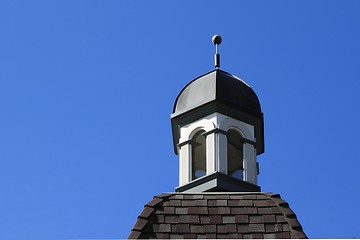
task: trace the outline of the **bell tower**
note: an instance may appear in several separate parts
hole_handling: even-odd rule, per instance
[[[179,185],[176,189],[177,192],[217,192],[221,191],[232,192],[260,192],[260,188],[257,184],[257,177],[259,170],[256,156],[264,152],[264,138],[263,115],[258,97],[248,84],[239,78],[220,69],[220,56],[218,52],[218,47],[222,40],[219,35],[215,35],[212,42],[216,45],[215,62],[215,69],[195,79],[186,85],[179,94],[176,99],[171,117],[174,150],[179,157]]]

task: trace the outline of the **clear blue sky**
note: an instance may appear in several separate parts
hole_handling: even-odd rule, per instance
[[[360,238],[359,222],[360,208],[359,172],[360,168],[359,146],[360,102],[360,1],[127,1],[57,0],[31,1],[1,0],[0,5],[0,239],[126,238],[144,205],[155,195],[165,192],[172,192],[178,185],[178,158],[173,152],[170,122],[170,116],[176,96],[189,81],[213,69],[214,46],[210,38],[217,33],[224,37],[220,48],[222,69],[244,79],[258,94],[265,117],[265,153],[259,157],[261,172],[258,182],[263,191],[280,193],[297,215],[307,235],[312,238]]]

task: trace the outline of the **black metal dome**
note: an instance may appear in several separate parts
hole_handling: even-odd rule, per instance
[[[176,99],[171,116],[172,127],[174,148],[176,155],[178,150],[177,144],[179,143],[180,132],[179,134],[180,127],[216,112],[223,114],[255,126],[256,148],[257,154],[264,153],[264,132],[263,113],[262,113],[259,100],[255,92],[242,80],[222,70],[217,69],[195,79],[185,86],[179,94]]]
[[[244,81],[226,72],[217,69],[197,78],[184,87],[176,99],[173,110],[173,115],[177,116],[188,111],[213,101],[217,101],[227,105],[231,105],[233,107],[238,108],[249,113],[257,115],[262,113],[261,110],[260,103],[256,94]]]

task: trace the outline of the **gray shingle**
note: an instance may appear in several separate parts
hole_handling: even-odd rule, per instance
[[[231,208],[231,214],[257,214],[257,208],[255,207],[240,207],[236,208]]]
[[[221,224],[223,223],[222,218],[222,216],[220,215],[211,215],[209,216],[210,222],[208,223],[213,224]]]
[[[230,199],[239,199],[243,200],[244,199],[244,195],[243,194],[235,195],[231,194],[230,197]]]
[[[200,222],[203,224],[209,224],[210,222],[210,216],[199,216],[200,218]]]
[[[177,199],[172,199],[172,200],[165,202],[164,202],[163,206],[171,206],[169,207],[174,206],[181,206],[181,200]]]
[[[137,222],[135,224],[133,228],[133,229],[138,230],[142,230],[144,227],[148,222],[146,219],[139,218]]]
[[[248,233],[249,231],[249,225],[247,224],[240,224],[242,225],[237,225],[237,231],[240,233]]]
[[[249,200],[253,200],[257,199],[257,194],[247,194],[249,195],[244,195],[243,198],[244,200],[251,199]]]
[[[275,228],[275,224],[265,224],[265,231],[268,232],[272,232],[270,233],[276,232]]]
[[[253,238],[257,239],[252,235],[254,234],[243,234],[243,238],[246,239],[255,239]]]
[[[208,207],[208,210],[210,215],[219,214],[219,208],[217,207]]]
[[[275,216],[273,215],[264,215],[262,216],[263,218],[264,223],[275,223]]]
[[[204,225],[191,225],[190,228],[190,232],[193,233],[204,233]]]
[[[215,194],[217,200],[218,199],[230,199],[230,196],[227,194]]]
[[[254,206],[259,207],[263,207],[276,206],[274,202],[270,200],[254,200],[253,202]]]
[[[215,226],[218,226],[214,224],[210,224],[208,225],[204,225],[204,232],[209,233],[216,233],[217,227]]]
[[[184,236],[180,234],[171,233],[169,238],[172,239],[184,239]]]
[[[216,234],[214,233],[208,233],[210,234],[206,234],[206,238],[209,239],[216,239]]]
[[[284,215],[276,215],[275,218],[276,216],[276,221],[277,223],[281,223],[286,222],[285,217]]]
[[[169,233],[155,233],[155,238],[160,239],[169,239],[170,235]]]
[[[235,222],[238,223],[249,223],[249,216],[247,215],[235,215]]]
[[[267,233],[269,234],[265,234],[263,235],[265,239],[275,239],[275,233]]]
[[[203,199],[204,197],[204,195],[202,194],[185,194],[184,197],[184,199],[195,199],[193,200],[198,199]]]
[[[228,204],[227,200],[221,199],[219,200],[208,200],[208,206],[227,206]]]
[[[207,239],[206,234],[197,234],[196,237],[196,239]]]
[[[264,220],[262,215],[257,215],[253,216],[250,216],[250,223],[264,223]]]
[[[195,239],[196,238],[196,234],[194,233],[185,233],[184,236],[185,239]]]
[[[147,202],[146,206],[153,207],[157,205],[158,204],[164,200],[160,198],[155,198],[153,199],[148,203]]]
[[[190,231],[190,224],[175,224],[173,225],[172,226],[172,232],[177,233],[189,233]]]
[[[157,214],[165,214],[163,215],[170,214],[174,214],[175,212],[175,207],[161,207],[163,208],[159,208],[157,211]]]
[[[175,209],[175,214],[188,214],[188,208],[184,207],[179,207]]]
[[[140,214],[139,216],[143,218],[147,218],[153,213],[154,209],[154,208],[146,206],[145,206],[143,210]]]
[[[181,206],[185,206],[186,207],[191,206],[195,206],[195,201],[193,200],[184,200],[182,201],[181,202]]]
[[[175,215],[168,215],[170,216],[165,216],[165,220],[166,222],[171,224],[174,223],[178,223],[179,221],[179,216]],[[183,216],[185,215],[180,215]]]
[[[290,237],[290,232],[277,232],[279,233],[275,233],[275,238],[280,239],[289,239]]]
[[[208,208],[206,207],[189,207],[188,210],[188,214],[200,214],[205,215],[203,214],[208,214]]]
[[[283,224],[282,226],[282,230],[285,231],[290,231],[290,229],[289,224]]]
[[[258,210],[258,214],[265,214],[263,215],[268,214],[273,214],[272,208],[270,207],[263,207],[256,209]]]
[[[159,232],[165,232],[166,233],[167,232],[171,232],[171,224],[160,224],[159,227]]]
[[[230,214],[230,207],[218,207],[218,213],[223,215],[224,214]]]
[[[200,216],[198,215],[180,215],[178,219],[178,222],[181,223],[200,223]]]
[[[207,201],[209,200],[203,199],[199,200],[195,200],[195,206],[207,206]]]
[[[268,199],[269,197],[269,196],[261,194],[257,194],[256,197],[256,198],[261,200],[262,199]]]
[[[222,222],[226,224],[227,223],[235,223],[235,216],[223,216],[222,218]]]
[[[249,232],[265,232],[265,225],[263,224],[254,224],[250,223],[249,226]]]
[[[217,226],[217,233],[235,233],[237,232],[237,228],[236,224],[220,224],[218,225]]]
[[[253,206],[253,200],[228,200],[228,205],[231,206],[244,206],[249,207]]]

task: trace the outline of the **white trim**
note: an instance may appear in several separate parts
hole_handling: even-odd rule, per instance
[[[256,185],[257,183],[257,174],[256,161],[257,163],[256,157],[255,150],[254,146],[248,143],[244,143],[243,148],[243,180]],[[251,125],[238,120],[233,119],[229,117],[227,117],[220,122],[219,127],[222,130],[227,131],[231,129],[238,131],[244,138],[251,141],[255,141],[254,130],[254,126]],[[223,151],[222,157],[226,160],[224,164],[228,164],[227,153],[227,138],[226,142],[218,145]],[[227,165],[225,174],[227,174]]]
[[[190,142],[179,147],[179,174],[180,174],[179,178],[179,182],[180,186],[184,185],[192,181],[192,158]],[[203,130],[203,131],[207,132],[215,129],[215,124],[211,121],[207,119],[202,119],[193,123],[192,123],[185,126],[180,129],[181,134],[179,144],[183,143],[192,139],[193,136],[198,132]],[[210,174],[214,171],[213,167],[214,157],[214,146],[212,134],[206,136],[206,174]]]
[[[179,182],[180,186],[190,182],[190,181],[191,171],[190,173],[191,167],[190,161],[191,155],[191,151],[190,144],[186,144],[181,147],[179,153]]]
[[[203,130],[207,133],[217,128],[226,132],[230,129],[233,129],[239,132],[245,139],[255,142],[255,127],[249,124],[232,118],[223,114],[217,113],[215,112],[203,118],[181,127],[180,129],[179,150],[179,179],[180,187],[192,181],[192,174],[191,170],[192,166],[191,157],[191,145],[189,141],[197,132]],[[220,132],[215,131],[206,135],[206,175],[208,175],[217,172],[228,174],[227,144],[227,136]],[[255,147],[248,143],[244,143],[243,148],[243,163],[244,171],[243,180],[253,184],[257,184],[257,175]]]
[[[230,129],[234,129],[240,132],[244,138],[249,139],[247,140],[255,141],[254,134],[254,127],[251,125],[228,117],[226,118],[220,122],[219,127],[222,130],[227,131]]]
[[[202,119],[200,120],[195,122],[187,125],[188,126],[183,127],[180,129],[181,133],[180,139],[179,141],[180,143],[191,139],[197,131],[201,130],[205,130],[205,132],[211,131],[211,130],[215,129],[215,124],[211,121],[207,119]]]

